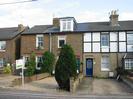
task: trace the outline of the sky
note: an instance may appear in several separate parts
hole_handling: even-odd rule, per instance
[[[52,21],[53,17],[66,17],[70,16],[71,17],[75,17],[76,21],[81,23],[84,22],[94,22],[109,21],[109,12],[111,12],[113,10],[117,10],[119,15],[119,20],[133,20],[133,0],[39,0],[37,1],[24,3],[5,5],[0,5],[0,27],[15,27],[19,25],[17,24],[23,24],[23,25],[31,27],[35,25],[41,25],[52,24]],[[0,0],[0,4],[13,2],[24,1],[28,1],[26,0]]]

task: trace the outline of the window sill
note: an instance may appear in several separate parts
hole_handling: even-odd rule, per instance
[[[109,69],[104,68],[100,70],[104,72],[105,70],[105,72],[108,71],[109,73],[110,69]]]
[[[36,47],[36,50],[43,50],[45,48],[43,47]]]
[[[36,67],[36,70],[41,70],[41,68],[40,67]]]
[[[109,48],[109,46],[103,46],[100,48]]]

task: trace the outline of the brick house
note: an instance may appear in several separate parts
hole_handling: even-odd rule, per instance
[[[20,35],[25,29],[22,24],[18,25],[18,27],[1,28],[0,29],[0,68],[1,68],[7,64],[5,63],[7,63],[11,64],[15,62],[15,60],[20,58],[20,40],[21,42],[20,37]]]
[[[95,22],[77,23],[74,17],[70,17],[56,18],[53,19],[53,25],[37,25],[26,31],[22,33],[21,40],[21,56],[23,56],[25,60],[28,60],[28,58],[31,52],[35,52],[36,56],[36,61],[37,63],[41,61],[41,57],[44,52],[48,50],[54,53],[56,57],[57,58],[58,58],[60,49],[62,45],[67,43],[67,44],[71,45],[74,50],[75,53],[79,64],[78,63],[79,70],[78,71],[82,72],[86,76],[90,76],[107,77],[113,75],[117,66],[122,66],[122,58],[128,53],[133,54],[133,21],[118,21],[118,17],[119,15],[115,12],[117,11],[112,11],[109,18],[110,20],[107,22]],[[133,59],[130,59],[127,64],[128,65],[126,69],[130,69],[133,65]],[[40,69],[37,64],[36,66],[37,67],[35,68]]]

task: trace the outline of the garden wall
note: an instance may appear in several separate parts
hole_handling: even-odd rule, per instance
[[[30,77],[24,77],[24,83],[28,83],[34,81],[43,79],[50,76],[50,74],[48,73],[44,73],[40,74],[34,75]],[[16,78],[16,79],[12,81],[12,86],[21,85],[22,83],[22,78]]]
[[[70,78],[70,92],[74,93],[74,91],[75,93],[79,85],[82,81],[84,76],[82,75],[84,74],[79,74],[77,78],[76,79],[72,78],[74,77]]]

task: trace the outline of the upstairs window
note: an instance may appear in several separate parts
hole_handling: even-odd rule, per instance
[[[6,46],[6,41],[0,41],[0,50],[5,50]]]
[[[129,45],[133,45],[133,34],[127,34],[127,44]]]
[[[43,49],[44,44],[43,35],[37,35],[36,38],[36,47],[39,49]]]
[[[58,36],[58,48],[60,48],[64,45],[66,44],[66,36]]]
[[[61,19],[60,22],[60,31],[73,31],[73,28],[74,24],[72,19]]]
[[[102,47],[107,46],[108,48],[109,44],[109,35],[107,34],[102,34],[101,37],[101,45]]]

